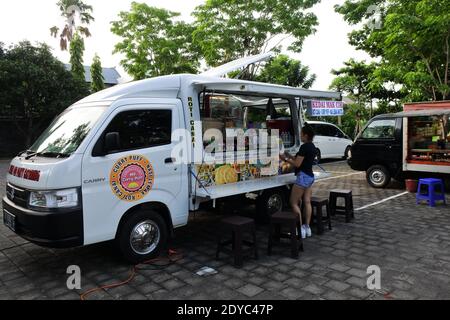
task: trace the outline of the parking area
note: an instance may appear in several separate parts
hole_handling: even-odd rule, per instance
[[[339,188],[352,189],[355,209],[355,220],[346,224],[343,217],[336,217],[333,221],[333,230],[305,240],[305,250],[298,260],[289,258],[289,249],[276,251],[271,257],[266,255],[267,241],[267,226],[259,226],[257,231],[260,253],[259,260],[245,260],[243,269],[235,269],[229,259],[215,260],[215,232],[221,215],[217,212],[199,212],[192,216],[188,226],[176,230],[174,240],[169,246],[182,255],[182,259],[168,266],[149,266],[139,269],[135,278],[129,283],[116,288],[98,291],[90,295],[86,299],[436,299],[450,299],[450,208],[443,206],[433,208],[423,205],[416,205],[414,195],[405,192],[401,185],[393,183],[386,189],[374,189],[369,187],[365,180],[365,174],[352,171],[344,161],[327,163],[323,166],[333,175],[316,183],[314,195],[327,196],[330,189]],[[80,294],[90,289],[128,279],[131,268],[118,257],[111,243],[72,249],[57,250],[38,247],[16,236],[1,223],[0,228],[0,299],[79,299]],[[66,283],[68,276],[66,270],[69,265],[78,265],[81,270],[81,290],[68,290]],[[367,268],[372,265],[380,266],[381,274],[381,290],[372,291],[367,289]],[[5,176],[9,161],[0,161],[0,193],[2,197],[5,191]],[[204,266],[215,268],[217,275],[199,276],[194,273]],[[247,214],[251,208],[238,209]]]

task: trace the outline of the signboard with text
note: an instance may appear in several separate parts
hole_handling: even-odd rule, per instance
[[[344,103],[341,101],[323,101],[313,100],[306,102],[307,110],[307,114],[310,116],[320,117],[323,116],[340,116],[344,115]]]

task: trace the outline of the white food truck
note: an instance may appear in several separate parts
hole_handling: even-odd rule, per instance
[[[341,93],[313,91],[275,85],[221,78],[229,72],[269,58],[268,53],[235,61],[200,75],[172,75],[123,84],[92,95],[74,104],[57,117],[30,148],[12,160],[7,177],[7,191],[3,201],[3,218],[5,225],[22,237],[36,244],[57,248],[81,246],[115,239],[124,257],[133,263],[157,256],[175,228],[186,225],[190,212],[198,209],[201,203],[238,195],[256,195],[260,215],[280,210],[290,186],[295,180],[292,168],[280,162],[278,153],[267,162],[257,161],[254,153],[261,152],[258,130],[278,133],[277,153],[281,148],[295,155],[300,146],[299,135],[302,121],[297,111],[299,98],[341,100]],[[236,138],[240,133],[244,135],[243,145],[236,144]],[[318,180],[323,177],[324,173],[317,173]],[[207,152],[211,145],[215,146],[211,152]],[[221,134],[227,138],[221,141]]]

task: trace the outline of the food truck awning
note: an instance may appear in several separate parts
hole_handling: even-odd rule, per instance
[[[386,114],[378,116],[379,117],[384,117],[382,118],[390,117],[394,118],[403,117],[418,117],[437,116],[450,115],[450,108],[448,109],[437,109],[423,110],[407,111],[390,114]]]
[[[290,96],[298,98],[332,99],[341,101],[343,95],[339,92],[325,91],[310,90],[285,86],[254,82],[234,79],[213,78],[197,79],[193,81],[193,85],[203,85],[205,90],[208,90],[244,94],[258,94],[266,96]]]

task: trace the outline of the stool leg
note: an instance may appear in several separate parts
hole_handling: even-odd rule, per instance
[[[274,225],[272,224],[270,224],[269,229],[269,235],[268,244],[268,248],[267,252],[268,256],[272,255],[272,251],[273,241],[274,234],[273,229],[274,231]]]
[[[331,216],[330,211],[329,204],[326,204],[326,209],[328,222],[328,226],[329,230],[332,230]]]
[[[419,204],[420,202],[421,188],[422,184],[420,182],[419,180],[419,182],[416,195],[416,204]]]
[[[322,222],[323,217],[322,206],[318,206],[316,209],[317,226],[318,234],[321,235],[322,235],[324,231],[323,224],[323,220]]]
[[[299,250],[297,237],[296,232],[296,227],[297,227],[296,223],[292,223],[290,228],[291,238],[291,257],[295,259],[298,258],[299,254]]]
[[[242,267],[243,263],[242,244],[242,233],[239,229],[239,231],[234,231],[234,251],[233,249],[234,257],[234,261],[235,267]]]
[[[221,247],[221,242],[222,240],[220,232],[217,236],[217,244],[216,257],[217,261],[219,258]]]
[[[351,200],[347,197],[344,198],[345,202],[345,219],[346,223],[349,223],[351,219],[351,210],[350,205],[351,207],[350,201]]]
[[[430,184],[429,186],[428,184],[428,190],[429,204],[431,207],[435,207],[436,206],[435,201],[435,191],[434,184]]]
[[[296,237],[299,244],[300,251],[303,252],[304,252],[303,240],[301,236],[300,228],[301,228],[300,222],[299,220],[296,224],[296,227],[298,231],[297,237]]]
[[[252,226],[253,240],[254,252],[254,256],[256,260],[259,258],[258,253],[257,241],[256,234],[256,229],[254,225]]]
[[[351,214],[351,218],[354,219],[354,212],[353,197],[351,192],[350,196],[350,200]]]
[[[331,194],[330,197],[329,201],[330,203],[330,212],[332,216],[335,216],[336,212],[336,203],[337,199],[335,195]]]

